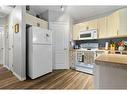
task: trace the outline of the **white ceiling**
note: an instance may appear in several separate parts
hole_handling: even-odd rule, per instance
[[[7,6],[0,6],[0,18],[2,18],[10,14],[10,13],[13,9],[13,7]]]
[[[64,6],[64,8],[66,12],[67,13],[76,21],[83,19],[86,19],[91,17],[96,16],[102,15],[107,13],[112,12],[118,9],[125,7],[126,6]],[[35,11],[36,13],[40,14],[47,10],[50,10],[61,11],[61,6],[31,6],[31,9]]]
[[[93,16],[98,16],[113,12],[114,11],[123,7],[124,6],[71,6],[67,8],[67,12],[71,15],[74,20],[76,21],[80,20],[95,17]]]

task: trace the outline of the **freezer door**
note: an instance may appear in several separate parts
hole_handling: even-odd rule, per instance
[[[31,68],[29,68],[32,73],[30,76],[33,80],[34,79],[50,72],[52,72],[52,49],[51,45],[33,45],[33,61],[31,65],[32,65]]]
[[[33,44],[51,44],[52,42],[52,32],[46,29],[44,29],[37,27],[32,27],[33,37]]]

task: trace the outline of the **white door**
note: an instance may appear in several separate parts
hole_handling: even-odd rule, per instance
[[[9,26],[7,25],[3,28],[5,28],[4,32],[5,30],[4,35],[4,46],[5,52],[4,50],[5,57],[4,61],[5,59],[4,65],[8,70],[12,70],[13,58],[13,46],[12,48],[13,40],[13,35],[12,28],[9,28],[12,26],[7,27]]]
[[[0,27],[0,64],[3,64],[3,27]]]
[[[9,34],[8,29],[6,29],[5,36],[5,68],[6,66],[9,70]]]
[[[12,28],[10,29],[9,29],[8,42],[9,42],[8,45],[8,51],[9,55],[8,53],[9,58],[8,56],[9,64],[9,68],[12,72],[13,70],[13,42],[14,36],[13,38],[14,34],[12,33],[14,33]]]
[[[68,23],[60,22],[51,22],[49,25],[49,29],[53,31],[53,59],[56,59],[52,61],[54,61],[54,63],[53,68],[56,69],[69,69],[69,25]]]
[[[30,60],[33,60],[32,67],[33,68],[28,68],[33,70],[29,72],[32,72],[31,78],[33,79],[48,73],[51,72],[52,72],[52,46],[50,45],[33,45],[33,52],[32,50],[33,55],[33,59]],[[30,62],[29,64],[31,64]]]

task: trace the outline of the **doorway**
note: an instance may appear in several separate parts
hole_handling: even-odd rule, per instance
[[[9,20],[9,14],[5,16],[0,18],[0,65],[6,68],[11,71],[13,71],[13,66],[12,68],[13,62],[13,36],[12,27],[11,23],[8,23],[12,21]],[[1,13],[0,15],[1,17]]]
[[[1,66],[4,65],[4,27],[2,26],[0,26],[0,64]]]

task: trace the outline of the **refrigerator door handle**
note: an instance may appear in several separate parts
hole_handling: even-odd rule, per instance
[[[64,48],[64,50],[67,50],[67,48]]]
[[[46,34],[46,37],[49,37],[49,34]]]

